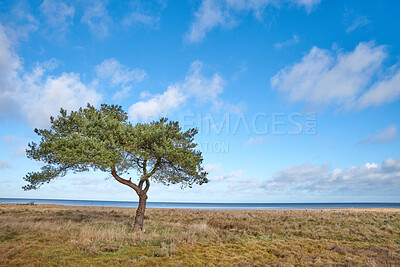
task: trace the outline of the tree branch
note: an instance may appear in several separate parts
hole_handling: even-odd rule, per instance
[[[145,180],[142,180],[142,178],[139,182],[138,186],[142,191],[143,185],[143,184]]]
[[[150,186],[150,182],[147,178],[147,180],[144,181],[146,181],[146,185],[143,191],[147,194],[148,191]]]
[[[147,176],[147,157],[146,157],[143,162],[143,166],[142,164],[143,168],[142,166],[143,172],[143,176]]]
[[[155,164],[153,168],[146,176],[146,180],[152,176],[157,170],[160,165],[161,161],[161,158],[158,158],[156,163]]]
[[[135,157],[133,160],[135,161],[133,162],[137,162],[136,163],[140,168],[144,167],[140,164],[140,155],[139,157]]]
[[[136,184],[131,182],[131,181],[124,179],[118,176],[115,170],[115,167],[112,167],[111,172],[111,173],[116,180],[121,183],[130,187],[135,190],[138,195],[140,195],[141,190]]]

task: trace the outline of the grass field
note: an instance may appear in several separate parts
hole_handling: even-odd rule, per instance
[[[57,265],[72,266],[83,265],[104,266],[108,265],[135,266],[169,265],[174,266],[233,266],[257,266],[268,265],[281,266],[304,265],[363,265],[371,266],[400,265],[400,210],[383,209],[379,210],[191,210],[169,209],[146,209],[145,233],[133,232],[132,225],[135,210],[128,208],[84,207],[68,206],[0,204],[0,266],[52,266]]]

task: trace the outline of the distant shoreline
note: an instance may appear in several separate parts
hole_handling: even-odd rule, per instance
[[[146,207],[146,210],[161,210],[159,211],[175,210],[179,211],[180,210],[185,211],[192,210],[198,212],[204,211],[211,212],[217,211],[230,212],[234,213],[235,211],[240,212],[252,211],[259,212],[277,212],[281,211],[286,212],[305,212],[303,211],[316,212],[320,211],[323,212],[379,212],[400,213],[400,208],[323,208],[321,209],[317,208],[309,209],[305,208],[285,209],[267,209],[269,208],[258,209],[254,208],[250,209],[217,209],[185,208],[164,208]],[[0,201],[0,206],[5,205],[2,207],[25,206],[29,207],[46,208],[59,208],[71,210],[72,209],[81,209],[94,210],[98,209],[103,210],[111,210],[115,209],[120,210],[132,210],[134,213],[137,207],[131,207],[109,206],[87,206],[73,205],[51,204],[25,203],[5,203]]]
[[[147,208],[178,209],[200,209],[223,210],[234,210],[238,209],[251,210],[255,209],[278,210],[290,210],[321,209],[325,210],[334,209],[400,209],[400,203],[378,202],[365,202],[333,203],[206,203],[184,202],[147,202]],[[19,204],[30,204],[28,203],[70,206],[108,207],[117,207],[136,208],[139,202],[135,201],[112,201],[90,200],[76,200],[54,199],[41,199],[19,198],[0,198],[0,203]]]

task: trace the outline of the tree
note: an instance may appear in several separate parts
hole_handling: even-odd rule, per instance
[[[39,145],[33,142],[28,144],[27,157],[47,164],[38,172],[30,172],[23,178],[29,183],[24,186],[24,190],[36,189],[56,178],[65,176],[68,171],[79,172],[89,171],[90,169],[99,170],[110,173],[115,180],[133,189],[139,197],[139,202],[135,219],[135,228],[143,230],[143,223],[148,191],[150,186],[150,181],[159,182],[167,185],[180,183],[184,187],[208,182],[207,175],[202,166],[202,153],[196,149],[194,137],[199,131],[193,128],[183,132],[178,122],[169,121],[165,118],[146,124],[140,124],[132,125],[128,120],[127,113],[123,111],[121,106],[102,104],[100,110],[88,104],[86,108],[71,112],[61,109],[58,118],[50,117],[51,129],[34,129],[41,138]],[[136,169],[138,176],[138,182],[134,183],[131,178],[127,179],[121,177]]]

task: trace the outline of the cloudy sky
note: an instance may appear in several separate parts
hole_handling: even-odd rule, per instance
[[[40,170],[41,164],[26,159],[25,150],[28,142],[39,140],[32,130],[49,127],[49,117],[57,114],[60,108],[74,110],[89,103],[98,106],[102,103],[123,105],[133,123],[144,122],[164,116],[179,121],[184,128],[198,127],[200,132],[196,140],[203,155],[210,182],[205,185],[183,190],[175,186],[152,185],[148,201],[239,202],[287,202],[400,201],[400,145],[399,141],[400,111],[400,38],[399,1],[282,0],[94,1],[77,1],[45,0],[41,1],[0,1],[0,197],[118,200],[137,200],[136,194],[130,189],[111,179],[108,173],[94,172],[71,174],[47,184],[35,191],[24,192],[21,188],[25,183],[23,177],[28,172]]]

